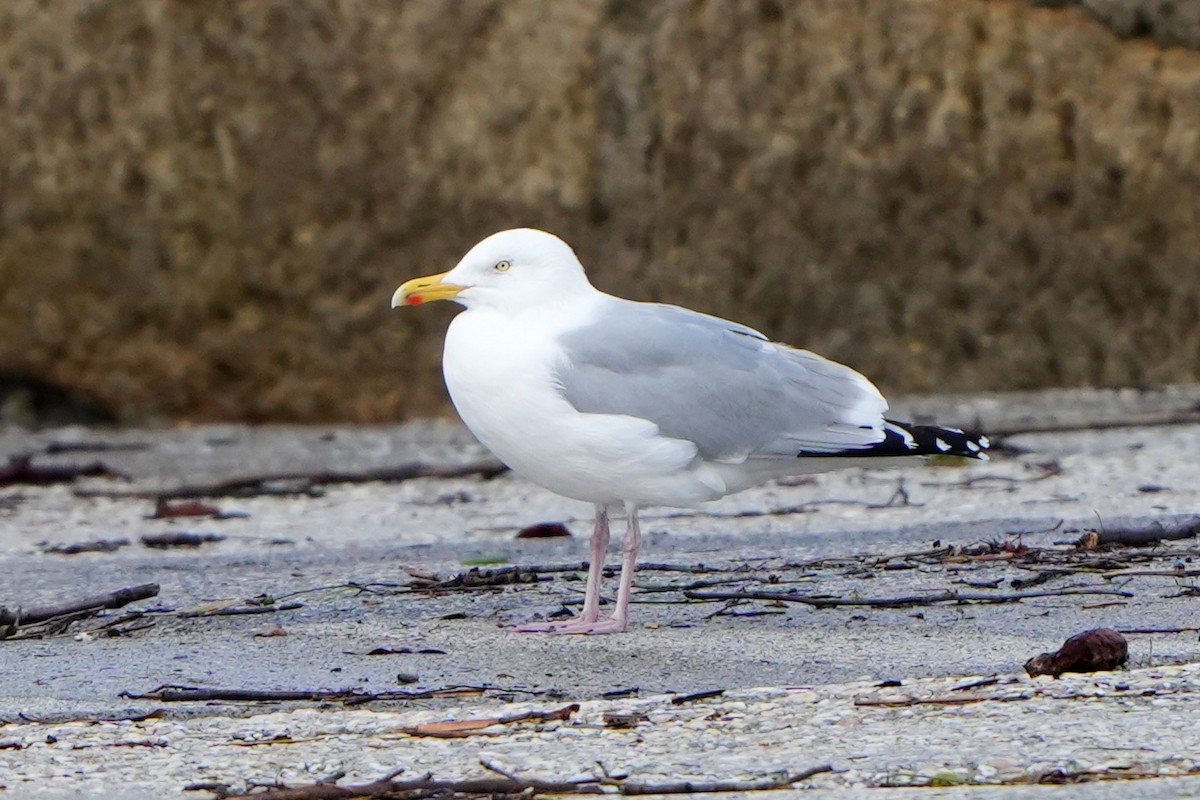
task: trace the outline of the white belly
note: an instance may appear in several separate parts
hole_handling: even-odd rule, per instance
[[[490,451],[523,477],[567,497],[600,504],[667,505],[689,506],[724,495],[725,489],[696,458],[696,447],[690,442],[662,437],[653,423],[628,416],[578,413],[563,397],[553,378],[561,355],[545,335],[545,319],[536,320],[540,335],[530,335],[529,326],[536,323],[475,308],[456,317],[448,330],[442,369],[452,401],[465,424]]]

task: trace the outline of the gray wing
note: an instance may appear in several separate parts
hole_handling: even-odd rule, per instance
[[[875,387],[859,373],[814,354],[770,342],[763,334],[741,325],[674,306],[615,300],[595,322],[567,333],[558,340],[566,355],[558,376],[565,398],[580,412],[628,415],[653,421],[664,435],[694,442],[705,459],[736,461],[753,456],[793,457],[804,453],[835,453],[869,448],[883,439],[886,403]]]

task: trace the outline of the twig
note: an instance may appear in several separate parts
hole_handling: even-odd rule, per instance
[[[707,588],[713,586],[726,585],[743,582],[748,579],[744,576],[732,576],[730,577],[698,580],[685,584],[642,585],[637,587],[638,594],[647,594],[683,591]],[[797,581],[787,581],[792,584]]]
[[[1132,546],[1142,546],[1162,541],[1188,539],[1200,535],[1200,518],[1193,518],[1184,520],[1156,521],[1143,527],[1127,527],[1107,528],[1087,534],[1091,546],[1118,544]],[[1097,538],[1090,538],[1094,532]]]
[[[227,606],[209,610],[197,610],[180,612],[176,615],[181,618],[197,618],[225,616],[254,615],[293,610],[305,607],[301,602],[291,602],[278,605],[269,604],[263,605],[247,605]]]
[[[1034,695],[1030,693],[995,696],[973,696],[922,698],[909,697],[894,699],[881,699],[859,698],[854,701],[854,706],[869,707],[904,707],[920,705],[934,705],[951,706],[964,705],[985,702],[1011,702],[1031,699]]]
[[[52,544],[45,542],[39,544],[40,552],[48,554],[71,555],[92,552],[114,552],[120,548],[130,544],[130,539],[122,537],[115,539],[103,539],[65,544]]]
[[[359,690],[350,689],[342,690],[269,690],[205,688],[174,685],[164,685],[145,693],[120,692],[120,697],[137,700],[155,700],[163,702],[206,702],[217,701],[240,702],[263,702],[317,700],[338,700],[359,695]]]
[[[671,701],[671,705],[679,705],[691,702],[723,696],[725,689],[715,689],[713,690],[707,690],[674,697]]]
[[[1132,593],[1119,590],[1080,588],[1065,588],[1057,591],[1023,592],[1008,594],[988,594],[961,592],[945,590],[924,595],[917,595],[888,598],[846,598],[807,596],[784,592],[751,591],[741,592],[725,592],[685,591],[684,595],[690,599],[703,600],[723,600],[740,599],[795,602],[817,607],[861,606],[872,607],[898,607],[928,605],[945,602],[970,603],[1009,603],[1033,598],[1078,595],[1108,595],[1132,597]]]
[[[757,779],[720,781],[691,781],[656,783],[646,783],[627,780],[617,783],[621,795],[683,794],[702,793],[721,793],[755,791],[766,791],[789,787],[796,783],[819,774],[833,771],[832,765],[819,765],[799,772],[782,774]]]
[[[176,531],[162,533],[148,534],[141,536],[141,541],[144,546],[154,549],[164,549],[176,547],[195,548],[207,543],[223,542],[227,537],[223,534],[217,533],[177,532]]]
[[[117,442],[95,441],[80,442],[52,441],[42,451],[48,455],[74,453],[114,452],[119,451],[126,452],[147,450],[151,448],[150,443],[140,442]]]
[[[514,773],[504,769],[492,762],[485,759],[481,759],[480,764],[485,769],[496,773],[514,782],[520,782],[521,778]]]
[[[101,477],[125,480],[129,480],[128,476],[115,471],[99,461],[81,465],[32,465],[32,455],[25,454],[11,456],[7,465],[0,466],[0,487],[15,485],[33,485],[42,486],[60,483],[69,483],[80,477]]]
[[[349,581],[344,583],[330,584],[274,595],[274,599],[278,601],[306,594],[337,589],[350,589],[355,591],[360,595],[365,593],[372,594],[385,594],[384,590],[396,590],[389,593],[402,593],[408,590],[406,585],[387,582],[363,582]]]
[[[61,617],[83,614],[88,615],[104,609],[112,609],[119,608],[134,602],[157,596],[160,587],[156,582],[121,589],[105,595],[95,596],[54,605],[10,609],[0,606],[0,639],[7,638],[16,632],[18,628],[46,622]]]
[[[67,713],[40,717],[36,717],[25,712],[20,712],[17,718],[23,722],[44,725],[60,725],[72,723],[100,723],[123,722],[137,722],[160,717],[164,714],[164,709],[156,708],[147,712],[116,715],[86,715],[80,716]]]
[[[1106,571],[1099,574],[1101,578],[1108,579],[1127,577],[1161,577],[1184,578],[1200,577],[1200,569],[1144,569],[1129,568]]]
[[[357,471],[331,471],[311,473],[282,473],[251,476],[205,484],[185,485],[171,489],[155,490],[135,490],[126,492],[78,491],[79,496],[141,497],[156,500],[194,499],[216,497],[248,497],[281,494],[310,494],[315,487],[323,485],[374,482],[400,482],[418,478],[454,478],[472,476],[491,478],[506,472],[508,468],[498,462],[489,461],[462,466],[442,466],[416,462],[397,466]]]
[[[593,778],[568,781],[548,781],[536,779],[513,780],[504,776],[443,780],[436,779],[428,774],[419,778],[402,780],[384,779],[365,784],[341,786],[330,783],[317,783],[300,786],[272,788],[261,792],[256,791],[224,795],[227,800],[340,800],[344,798],[373,798],[430,797],[446,795],[503,796],[523,793],[598,794],[602,791]]]
[[[1075,574],[1076,570],[1064,569],[1050,569],[1041,571],[1028,578],[1014,578],[1010,581],[1010,585],[1015,589],[1022,590],[1045,583],[1055,578],[1066,575]]]
[[[561,573],[571,574],[585,572],[589,567],[589,561],[564,564],[538,565],[514,565],[491,568],[474,567],[445,579],[439,579],[434,575],[414,577],[413,586],[423,590],[470,589],[539,582],[547,579],[540,576]],[[637,566],[637,572],[676,572],[697,574],[746,571],[744,566],[723,568],[701,565],[683,565],[659,563],[646,563]],[[614,569],[605,567],[605,575],[616,574]]]
[[[725,793],[781,789],[833,769],[832,765],[821,765],[797,772],[766,776],[758,779],[700,781],[646,782],[608,776],[561,780],[522,777],[489,761],[482,761],[481,766],[496,776],[440,780],[429,774],[417,778],[402,780],[386,778],[365,784],[341,786],[327,782],[224,795],[229,800],[342,800],[352,798],[378,798],[461,796],[521,796],[527,798],[545,794],[586,795],[607,794],[614,790],[622,795]]]
[[[339,701],[349,705],[358,705],[375,701],[429,699],[465,695],[478,695],[487,692],[510,693],[522,693],[536,696],[542,692],[517,688],[512,689],[487,685],[483,686],[459,685],[439,689],[412,691],[397,690],[374,693],[365,692],[361,689],[319,690],[265,690],[210,688],[167,684],[144,693],[120,692],[122,698],[141,700],[154,700],[162,702],[272,702],[295,701]]]

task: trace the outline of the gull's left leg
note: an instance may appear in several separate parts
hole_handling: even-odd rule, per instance
[[[605,559],[610,536],[607,508],[597,503],[594,528],[589,547],[590,552],[588,576],[586,585],[584,606],[580,615],[566,620],[517,625],[513,628],[520,632],[585,633],[591,631],[582,629],[595,624],[599,618],[600,592]]]
[[[628,611],[634,575],[636,571],[636,561],[641,539],[637,508],[630,505],[627,509],[627,529],[622,541],[622,565],[616,607],[608,622],[612,624],[614,631],[625,631],[628,627]]]

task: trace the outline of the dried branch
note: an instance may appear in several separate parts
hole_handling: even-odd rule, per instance
[[[365,784],[339,786],[328,781],[293,787],[279,786],[265,790],[221,795],[229,800],[341,800],[351,798],[407,798],[411,799],[453,796],[532,797],[545,794],[588,795],[615,793],[628,796],[659,794],[686,794],[766,791],[784,788],[833,769],[831,765],[821,765],[797,772],[765,776],[757,779],[661,782],[637,781],[609,776],[565,780],[522,777],[489,761],[482,761],[481,765],[496,776],[442,780],[427,774],[418,778],[396,779],[391,776]]]
[[[1200,569],[1144,569],[1128,568],[1107,571],[1099,574],[1101,578],[1110,579],[1126,577],[1156,577],[1189,578],[1200,577]]]
[[[1010,581],[1010,585],[1015,589],[1021,590],[1043,584],[1055,578],[1067,575],[1075,574],[1077,570],[1063,569],[1049,569],[1040,571],[1028,578],[1014,578]]]
[[[52,605],[10,609],[0,606],[0,639],[8,638],[17,632],[20,627],[50,622],[59,618],[89,616],[101,610],[119,608],[134,602],[157,596],[160,587],[156,582],[122,589],[106,594]]]
[[[125,480],[129,480],[128,476],[113,470],[100,461],[79,465],[34,465],[30,454],[11,456],[8,464],[0,467],[0,487],[15,485],[31,485],[42,486],[61,483],[69,483],[81,477],[101,477]]]
[[[167,684],[143,693],[121,692],[120,696],[127,699],[168,702],[267,702],[306,701],[338,701],[348,705],[357,705],[377,701],[430,699],[469,695],[480,695],[486,692],[511,693],[521,693],[536,696],[542,692],[518,688],[512,689],[487,685],[482,686],[458,685],[439,689],[410,691],[396,690],[373,693],[360,689],[270,690],[209,688]]]
[[[65,544],[51,544],[47,542],[39,543],[40,552],[48,554],[71,555],[92,552],[114,552],[122,547],[130,545],[130,540],[126,538],[118,538],[116,539],[103,539]]]
[[[230,605],[217,608],[179,612],[177,616],[181,618],[197,618],[227,616],[254,615],[293,610],[305,607],[301,602],[290,602],[277,605],[271,603],[261,604]]]
[[[400,482],[418,478],[451,478],[478,476],[488,479],[507,472],[507,467],[496,460],[461,466],[440,466],[419,462],[359,471],[329,471],[310,473],[281,473],[251,476],[203,484],[186,485],[170,489],[156,490],[135,490],[126,492],[78,491],[78,496],[141,497],[159,501],[221,497],[251,497],[265,495],[310,495],[321,485],[373,482]]]
[[[517,584],[536,583],[549,579],[543,576],[551,574],[574,574],[586,572],[590,566],[588,561],[563,564],[537,565],[514,565],[490,568],[473,567],[444,580],[433,574],[414,574],[413,587],[423,590],[454,590],[483,588]],[[724,568],[701,565],[686,565],[655,563],[637,565],[637,572],[678,572],[696,574],[704,574],[718,572],[743,572],[747,568],[743,565]],[[605,567],[605,575],[610,577],[615,574],[615,568]],[[664,592],[669,589],[657,589]]]
[[[679,705],[706,699],[723,696],[725,689],[715,689],[713,690],[706,690],[674,697],[671,701],[671,705]]]
[[[1021,693],[1012,695],[990,696],[966,696],[919,698],[912,697],[879,699],[865,698],[855,698],[854,706],[867,707],[904,707],[920,705],[931,705],[952,706],[965,705],[983,702],[1010,702],[1026,700],[1034,697],[1034,693]]]
[[[967,603],[1009,603],[1034,598],[1079,595],[1108,595],[1132,597],[1132,593],[1119,590],[1080,588],[1002,594],[992,594],[961,592],[947,590],[921,595],[904,596],[891,598],[844,598],[802,595],[786,592],[753,591],[735,592],[707,591],[685,591],[684,595],[690,599],[701,600],[730,600],[737,599],[794,602],[821,608],[826,607],[859,606],[883,608],[929,605],[944,602]]]
[[[140,537],[143,545],[153,549],[164,549],[177,547],[192,548],[198,547],[204,544],[224,541],[227,537],[223,534],[215,533],[204,533],[173,531],[163,533],[147,534]]]
[[[442,780],[426,775],[419,778],[403,780],[383,779],[365,784],[339,786],[333,783],[321,782],[301,786],[272,788],[265,791],[255,791],[223,795],[228,800],[341,800],[345,798],[423,798],[451,795],[498,796],[517,795],[527,791],[530,796],[537,793],[550,794],[600,794],[601,790],[594,780],[574,781],[547,781],[536,779],[515,780],[503,776]]]
[[[655,783],[626,780],[617,782],[620,795],[682,794],[703,793],[720,793],[750,791],[767,791],[785,788],[819,774],[833,771],[832,765],[820,765],[798,772],[765,777],[759,779],[718,781],[690,781]]]
[[[1079,542],[1079,546],[1091,548],[1106,545],[1144,546],[1163,541],[1187,539],[1200,535],[1200,517],[1184,520],[1155,521],[1143,527],[1120,527],[1086,532]]]
[[[94,441],[81,442],[51,441],[42,451],[49,455],[71,453],[124,452],[141,451],[151,449],[151,444],[143,442],[116,442]]]

